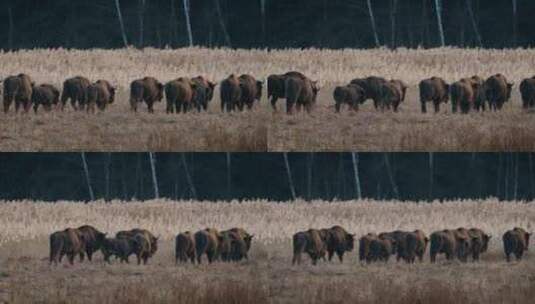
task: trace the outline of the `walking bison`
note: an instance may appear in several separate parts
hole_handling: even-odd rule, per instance
[[[189,259],[193,265],[195,263],[196,253],[196,248],[194,236],[191,232],[187,231],[186,232],[178,234],[175,239],[175,263],[178,264],[178,262],[187,262]]]
[[[221,111],[223,112],[225,111],[230,112],[240,108],[241,96],[240,80],[233,74],[231,74],[225,79],[221,82],[220,87]]]
[[[262,81],[257,81],[253,76],[246,74],[242,74],[238,79],[241,92],[240,97],[239,105],[240,111],[246,106],[248,110],[252,109],[255,100],[261,101],[263,84]]]
[[[60,94],[59,90],[51,84],[40,84],[42,85],[32,87],[32,94],[31,101],[33,105],[34,112],[37,113],[39,106],[41,106],[47,111],[51,111],[52,106],[56,106],[59,102],[59,98]]]
[[[107,106],[113,103],[115,98],[116,88],[111,85],[107,80],[103,80],[101,79],[90,85],[87,90],[87,112],[95,113],[95,107],[101,111],[105,110]]]
[[[220,244],[223,240],[223,236],[215,229],[204,229],[206,230],[201,230],[195,233],[194,238],[196,249],[196,253],[197,263],[200,264],[202,263],[202,255],[206,255],[209,263],[211,263],[216,260],[219,256]]]
[[[70,100],[71,105],[74,110],[83,110],[87,104],[88,94],[88,89],[91,84],[90,80],[82,76],[76,76],[65,80],[63,84],[63,88],[61,96],[61,110],[63,111],[68,100]]]
[[[208,80],[202,76],[198,76],[191,79],[191,81],[195,83],[195,90],[193,95],[194,97],[194,104],[198,112],[202,110],[207,111],[209,102],[213,99],[213,94],[216,84]]]
[[[521,95],[523,108],[526,109],[535,108],[535,76],[531,77],[533,78],[528,78],[523,80],[520,84],[519,88]]]
[[[348,105],[350,109],[353,109],[354,111],[358,111],[359,105],[363,102],[365,97],[364,90],[359,86],[355,84],[350,84],[343,86],[337,86],[334,91],[333,96],[335,102],[335,106],[336,112],[340,112],[342,104]]]
[[[105,238],[106,238],[106,234],[101,232],[95,228],[89,225],[84,225],[77,228],[80,233],[82,237],[86,254],[89,261],[92,261],[92,257],[95,252],[101,249],[102,244]],[[84,255],[81,251],[80,256],[80,261],[83,261]]]
[[[523,229],[516,226],[515,228],[504,233],[502,238],[504,251],[507,262],[511,261],[510,255],[513,254],[517,260],[521,260],[525,251],[527,251],[529,247],[529,241],[531,234],[527,232]]]
[[[337,225],[327,229],[328,237],[326,239],[328,258],[329,261],[331,261],[334,254],[338,256],[340,262],[343,262],[343,257],[345,252],[349,252],[353,250],[354,246],[354,234],[349,233],[342,227]]]
[[[319,230],[314,229],[310,229],[306,231],[298,232],[293,236],[293,255],[292,264],[301,264],[301,257],[303,253],[307,253],[311,259],[313,265],[316,265],[318,260],[325,257],[326,249],[326,245],[323,239]]]
[[[363,88],[365,96],[364,101],[368,99],[372,99],[375,109],[379,108],[381,102],[382,92],[382,86],[388,81],[384,78],[375,76],[371,76],[364,78],[358,78],[354,79],[349,83],[355,84]]]
[[[167,103],[166,112],[169,113],[185,113],[189,111],[193,107],[194,103],[194,95],[196,91],[197,83],[192,81],[188,78],[184,77],[179,78],[171,81],[166,84],[164,89]]]
[[[287,77],[296,77],[302,79],[308,79],[305,75],[299,72],[295,71],[291,71],[284,74],[273,74],[268,76],[267,80],[267,84],[268,98],[272,97],[271,98],[271,104],[274,111],[277,111],[276,103],[278,99],[282,98],[286,98],[286,87],[285,82]]]
[[[436,77],[430,77],[432,78],[422,80],[419,84],[419,88],[421,108],[422,113],[427,113],[427,108],[426,106],[427,102],[432,101],[434,108],[436,114],[440,111],[440,103],[448,103],[449,93],[449,86],[442,78]]]
[[[111,263],[110,258],[112,256],[119,258],[121,263],[125,262],[129,264],[129,257],[137,251],[139,251],[137,240],[136,238],[105,238],[102,243],[101,251],[103,252],[104,259],[107,263]]]
[[[484,84],[485,88],[485,92],[486,98],[489,104],[489,109],[496,111],[497,110],[501,110],[505,102],[509,101],[511,94],[513,83],[508,83],[506,77],[501,74],[495,74],[487,79]]]
[[[32,92],[34,84],[29,75],[21,73],[21,74],[10,76],[4,79],[3,84],[4,91],[3,92],[3,97],[4,113],[8,112],[10,107],[13,102],[15,103],[15,111],[18,113],[20,107],[22,106],[24,112],[28,112],[30,108],[32,100]]]
[[[130,86],[130,103],[132,111],[137,112],[138,103],[145,102],[147,105],[149,113],[154,113],[153,106],[155,102],[160,102],[163,98],[163,94],[164,86],[159,81],[152,77],[144,77],[144,78],[133,81]]]
[[[469,246],[468,241],[465,237],[458,234],[453,230],[449,230],[445,229],[447,230],[438,231],[431,234],[430,241],[430,259],[431,263],[435,263],[437,254],[445,254],[447,260],[452,260],[456,257],[462,260],[465,258]]]
[[[317,95],[319,89],[316,82],[311,80],[307,78],[304,79],[300,77],[292,76],[287,76],[285,80],[285,92],[287,107],[287,114],[293,114],[293,107],[296,106],[298,111],[299,111],[301,107],[304,107],[308,113],[310,113],[314,104],[315,104]]]
[[[65,230],[52,233],[49,238],[50,253],[49,260],[50,264],[54,263],[56,265],[61,262],[62,256],[67,255],[69,263],[73,265],[75,256],[78,255],[84,251],[84,242],[83,235],[76,229],[70,228],[65,229]]]
[[[465,114],[469,112],[470,110],[475,108],[476,99],[479,88],[479,84],[475,82],[468,78],[464,78],[454,83],[450,86],[451,99],[452,105],[452,112],[455,113],[457,112],[458,108],[460,108],[461,113]]]

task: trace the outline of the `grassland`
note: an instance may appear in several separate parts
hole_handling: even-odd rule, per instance
[[[151,202],[74,203],[0,202],[0,302],[19,303],[35,302],[46,303],[131,303],[135,302],[218,303],[494,303],[530,303],[535,295],[535,257],[529,252],[524,261],[508,263],[504,261],[501,245],[501,234],[515,225],[532,230],[535,222],[535,209],[532,204],[521,202],[501,202],[489,200],[437,202],[430,203],[370,201],[327,202],[317,201],[309,203],[298,201],[293,203],[260,201],[230,202],[155,201]],[[357,251],[351,252],[343,264],[336,262],[322,262],[316,267],[311,265],[291,266],[291,236],[295,231],[315,227],[325,227],[339,223],[357,236],[372,231],[420,228],[427,232],[448,227],[477,226],[492,234],[489,250],[478,263],[439,262],[431,266],[426,255],[424,263],[412,265],[391,261],[386,264],[362,265],[357,262]],[[94,262],[54,267],[48,265],[48,236],[51,231],[81,224],[91,224],[111,234],[119,230],[135,227],[145,227],[161,237],[160,249],[147,266],[113,264],[105,266],[99,253]],[[173,236],[179,231],[200,229],[207,226],[223,229],[235,226],[244,227],[255,235],[250,260],[234,264],[173,265]]]
[[[275,51],[187,48],[174,50],[55,50],[34,50],[0,53],[1,77],[22,72],[29,73],[37,83],[49,82],[60,87],[64,79],[76,75],[84,75],[92,79],[107,79],[119,87],[117,100],[107,112],[96,115],[68,111],[25,115],[0,114],[0,151],[124,151],[141,150],[164,151],[468,151],[535,151],[535,126],[534,111],[522,111],[518,87],[521,79],[535,75],[535,52],[531,50],[474,50],[449,48],[426,50],[293,50],[279,50]],[[249,73],[262,80],[272,73],[282,73],[289,70],[297,70],[320,82],[321,88],[317,106],[312,115],[299,114],[288,118],[284,113],[284,101],[279,101],[279,112],[273,113],[265,94],[252,112],[227,114],[219,112],[218,91],[206,114],[190,113],[186,115],[166,115],[164,102],[156,104],[156,115],[129,113],[128,88],[132,80],[148,75],[155,76],[163,82],[182,76],[203,75],[214,81],[219,81],[231,73]],[[511,101],[501,113],[474,113],[464,116],[451,114],[450,104],[446,104],[439,115],[420,113],[417,86],[420,80],[434,75],[442,77],[451,82],[465,76],[476,74],[486,77],[501,72],[516,84]],[[410,85],[407,98],[399,113],[377,113],[369,101],[358,113],[346,112],[336,115],[332,106],[332,91],[335,85],[366,75],[373,75],[402,79]]]

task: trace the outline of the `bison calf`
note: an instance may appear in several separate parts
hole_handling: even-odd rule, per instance
[[[336,112],[340,112],[341,105],[346,104],[355,111],[358,111],[359,107],[359,104],[363,102],[365,98],[364,90],[359,86],[355,84],[350,84],[343,86],[337,86],[333,93],[333,97],[335,101],[335,106]]]

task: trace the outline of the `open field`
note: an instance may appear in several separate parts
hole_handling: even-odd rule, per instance
[[[530,303],[535,295],[535,258],[530,252],[522,262],[504,263],[501,242],[501,233],[517,225],[532,231],[535,220],[535,207],[530,203],[489,200],[422,203],[374,201],[276,203],[264,201],[234,202],[187,202],[157,201],[142,203],[124,203],[120,202],[81,204],[72,203],[4,202],[0,206],[0,302],[19,303],[35,302],[104,303],[159,302],[218,303],[355,303]],[[312,227],[327,227],[338,223],[357,236],[372,231],[421,228],[427,233],[438,229],[477,226],[492,234],[489,250],[478,263],[445,262],[442,256],[437,264],[430,265],[427,255],[423,264],[408,265],[391,260],[388,264],[360,265],[357,261],[357,248],[347,256],[343,264],[336,262],[321,262],[315,267],[308,262],[300,266],[291,266],[291,237],[294,232]],[[113,264],[105,265],[97,252],[95,262],[55,267],[48,266],[48,236],[52,231],[82,224],[90,224],[108,233],[135,227],[145,227],[161,237],[159,250],[147,266]],[[249,261],[233,264],[215,263],[211,265],[173,265],[173,236],[179,231],[200,229],[207,226],[224,229],[239,225],[255,235]]]
[[[22,72],[30,74],[37,83],[48,82],[61,87],[63,80],[74,75],[83,75],[93,79],[107,79],[119,87],[117,99],[107,112],[95,115],[73,112],[70,108],[64,113],[55,112],[25,115],[0,114],[0,151],[122,151],[141,150],[164,151],[427,151],[535,151],[534,112],[522,111],[518,87],[521,79],[535,75],[535,52],[531,50],[470,50],[449,48],[426,50],[284,50],[276,51],[187,48],[174,50],[93,50],[89,51],[49,50],[31,50],[0,54],[1,77]],[[284,113],[284,100],[279,101],[279,112],[273,114],[265,92],[261,101],[252,112],[227,114],[220,113],[217,87],[208,113],[180,115],[165,115],[165,101],[156,105],[156,114],[150,116],[142,106],[142,113],[134,114],[129,112],[128,89],[130,81],[147,75],[154,76],[163,82],[182,76],[203,75],[214,81],[219,81],[231,73],[249,73],[262,80],[272,73],[282,73],[291,70],[297,70],[320,82],[321,89],[313,115],[299,114],[288,118]],[[450,104],[445,104],[440,114],[421,114],[417,86],[420,80],[434,75],[442,77],[449,82],[475,74],[486,77],[499,72],[515,83],[512,99],[501,113],[472,113],[464,116],[451,114]],[[332,97],[333,86],[368,74],[401,79],[410,85],[407,98],[399,113],[377,113],[369,101],[356,113],[344,112],[338,115],[334,113]]]

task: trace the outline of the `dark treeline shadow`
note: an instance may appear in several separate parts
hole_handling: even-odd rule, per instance
[[[535,194],[532,153],[264,153],[1,153],[0,157],[0,200],[28,199],[49,201],[62,200],[88,201],[94,199],[146,200],[155,198],[211,200],[247,199],[291,200],[295,197],[307,199],[344,200],[359,198],[413,200],[422,200],[495,197],[505,200],[532,200]]]

